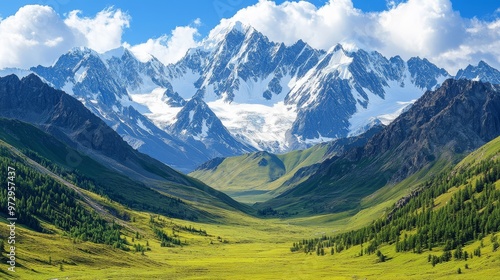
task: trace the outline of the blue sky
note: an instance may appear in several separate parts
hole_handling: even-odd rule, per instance
[[[453,74],[459,69],[471,64],[476,65],[481,60],[500,69],[500,2],[491,0],[465,1],[437,0],[312,0],[305,2],[275,0],[189,0],[177,1],[139,0],[123,1],[44,0],[36,1],[18,0],[1,2],[0,11],[0,69],[7,67],[27,68],[41,64],[50,65],[62,54],[75,47],[85,46],[102,53],[121,46],[129,48],[140,60],[147,60],[153,55],[165,64],[173,63],[182,57],[189,48],[198,47],[210,32],[215,34],[236,21],[252,26],[273,41],[291,44],[300,39],[314,47],[326,50],[340,42],[347,49],[362,48],[369,51],[375,50],[388,57],[399,55],[405,59],[415,56],[424,57]]]
[[[208,34],[210,30],[218,24],[221,18],[232,17],[238,10],[257,3],[257,0],[213,0],[209,1],[199,0],[165,1],[152,0],[130,1],[109,1],[54,0],[34,1],[19,0],[21,1],[2,1],[0,8],[0,17],[4,18],[14,14],[20,7],[30,4],[51,5],[58,14],[63,15],[73,10],[82,10],[82,16],[91,17],[103,9],[112,6],[129,14],[131,18],[130,27],[124,31],[123,39],[131,44],[137,44],[145,41],[150,38],[154,38],[171,32],[177,26],[191,25],[198,17],[202,23],[197,28],[202,37]],[[495,15],[495,11],[500,8],[500,2],[492,0],[486,0],[474,1],[463,0],[459,1],[452,1],[453,9],[460,12],[461,16],[467,18],[491,19]],[[353,0],[354,7],[366,12],[379,12],[387,9],[387,0]],[[324,0],[310,0],[316,7],[320,7],[329,1]],[[286,1],[279,0],[274,2],[279,4]]]

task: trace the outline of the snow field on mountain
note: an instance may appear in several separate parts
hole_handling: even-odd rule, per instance
[[[279,102],[272,106],[268,106],[260,104],[252,104],[226,103],[221,100],[216,100],[208,103],[208,105],[219,118],[227,129],[237,138],[251,145],[260,149],[282,151],[286,150],[286,133],[290,128],[296,118],[296,110],[295,106],[285,105],[284,102]]]

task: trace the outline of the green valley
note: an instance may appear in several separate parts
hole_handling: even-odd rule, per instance
[[[73,234],[60,224],[45,215],[34,214],[43,230],[23,225],[16,228],[17,242],[16,250],[17,260],[16,272],[12,273],[3,268],[0,272],[3,278],[24,279],[43,279],[56,278],[81,279],[135,279],[139,278],[176,279],[272,279],[280,278],[307,279],[351,279],[361,278],[392,279],[396,278],[417,279],[425,278],[442,279],[459,276],[463,279],[475,279],[499,276],[500,250],[495,250],[496,235],[497,229],[491,228],[481,236],[465,241],[462,250],[470,254],[467,260],[453,260],[432,265],[428,260],[428,255],[442,256],[445,248],[437,241],[430,252],[425,249],[420,253],[406,250],[397,250],[394,243],[379,242],[375,251],[367,253],[372,235],[364,228],[374,220],[384,221],[396,202],[411,190],[419,190],[428,183],[445,179],[449,182],[440,194],[436,193],[433,204],[436,211],[462,193],[469,181],[475,189],[476,182],[493,175],[487,175],[490,169],[479,168],[489,161],[498,162],[500,155],[500,137],[467,157],[451,170],[436,167],[433,171],[415,175],[389,189],[382,188],[371,197],[363,200],[363,210],[284,219],[280,218],[263,219],[254,217],[237,210],[205,205],[204,209],[214,217],[219,217],[210,222],[204,221],[187,221],[131,208],[106,197],[83,189],[68,194],[85,211],[100,216],[119,232],[120,245],[101,242]],[[344,239],[358,232],[367,234],[362,245],[354,243],[341,249],[335,248],[333,256],[326,244],[330,237]],[[27,159],[14,153],[10,145],[2,144],[2,162],[16,165],[20,170],[31,166]],[[433,188],[431,184],[407,204],[394,212],[394,218],[408,209],[417,214],[423,211],[419,205],[421,196]],[[314,244],[306,254],[301,246],[297,252],[291,252],[290,247],[301,242],[305,244]],[[2,227],[0,233],[3,239],[8,236],[8,227]],[[57,216],[57,204],[48,204],[48,208]],[[401,229],[409,236],[418,232],[414,229]],[[477,196],[478,200],[491,191],[486,188]],[[6,257],[8,246],[4,240],[2,259]],[[375,232],[385,232],[379,221],[374,225],[381,228]],[[40,174],[42,180],[52,180],[46,175]],[[377,255],[378,250],[384,257],[383,263]],[[106,211],[98,212],[94,209],[96,205]],[[479,247],[481,256],[473,255]],[[494,181],[498,189],[500,185],[498,178]],[[492,203],[493,207],[498,211],[498,203]],[[68,176],[58,179],[64,181],[72,177]],[[197,205],[186,201],[187,205]],[[2,217],[2,223],[8,222]]]
[[[290,184],[286,184],[301,168],[313,165],[322,161],[327,149],[326,145],[320,145],[301,151],[295,151],[287,154],[277,155],[271,154],[267,152],[257,152],[236,157],[226,158],[219,164],[212,166],[218,159],[212,160],[188,175],[194,177],[217,189],[225,192],[240,202],[248,203],[261,202],[269,199],[292,187],[303,180]]]

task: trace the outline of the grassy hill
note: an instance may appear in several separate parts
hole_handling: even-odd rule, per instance
[[[50,170],[70,180],[80,184],[85,188],[133,208],[166,214],[174,217],[192,219],[214,219],[213,215],[194,206],[214,205],[218,207],[233,208],[247,212],[252,212],[252,210],[236,202],[226,195],[211,188],[195,179],[174,171],[155,160],[140,154],[136,163],[135,174],[141,173],[140,177],[135,176],[128,177],[113,169],[114,164],[110,161],[111,168],[104,166],[92,158],[68,146],[52,136],[29,124],[19,121],[0,118],[0,139],[8,143],[18,150]],[[178,198],[191,202],[190,204],[184,203]]]
[[[291,184],[284,184],[289,180],[302,168],[321,162],[327,151],[327,145],[318,145],[306,150],[294,151],[286,154],[276,155],[266,152],[257,152],[229,158],[212,160],[188,175],[200,180],[214,188],[224,192],[240,202],[251,203],[260,201],[264,201],[275,196],[303,180],[298,181]]]

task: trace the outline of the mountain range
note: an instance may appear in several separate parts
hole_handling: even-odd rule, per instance
[[[252,27],[236,22],[219,27],[208,36],[199,47],[189,50],[183,58],[175,64],[165,65],[153,57],[147,61],[139,61],[129,49],[121,48],[102,54],[86,48],[76,48],[63,55],[51,67],[37,66],[22,74],[33,72],[51,85],[72,95],[117,132],[132,147],[155,158],[180,171],[189,172],[204,162],[217,157],[227,157],[258,151],[281,153],[307,148],[318,143],[361,134],[375,125],[387,125],[405,110],[426,91],[437,88],[450,74],[425,59],[415,57],[405,61],[399,55],[388,59],[376,51],[348,50],[339,44],[326,51],[313,48],[301,40],[290,46],[270,40]],[[456,77],[495,82],[500,80],[500,73],[481,61],[478,66],[470,66],[458,72]]]

